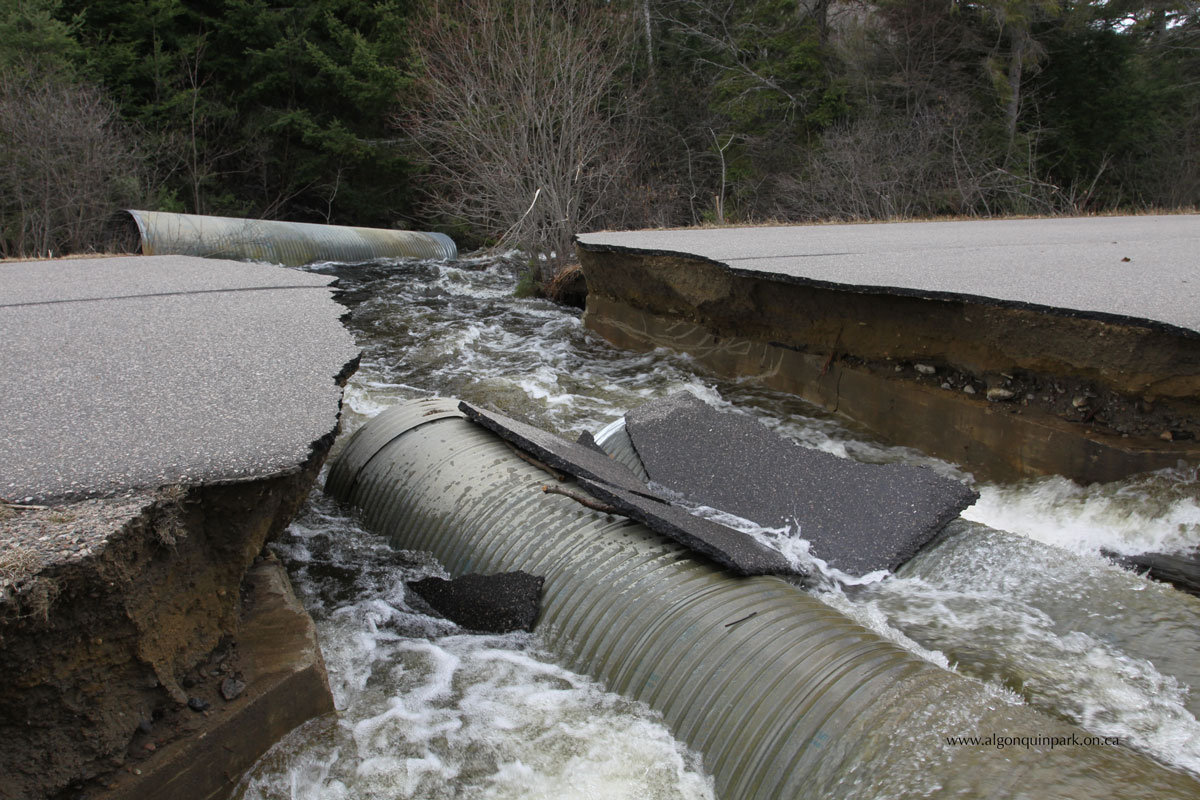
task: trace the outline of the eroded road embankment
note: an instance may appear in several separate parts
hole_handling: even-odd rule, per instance
[[[310,489],[337,432],[342,386],[357,364],[357,348],[338,320],[344,309],[333,301],[328,278],[275,267],[183,257],[147,257],[0,264],[0,415],[7,423],[0,458],[0,749],[0,797],[94,796],[203,798],[223,792],[270,744],[306,718],[333,709],[314,629],[278,564],[263,556],[263,545],[287,525]]]
[[[1200,216],[763,228],[590,234],[580,237],[580,258],[589,289],[585,323],[619,346],[643,350],[665,347],[688,353],[720,375],[752,377],[849,417],[887,439],[963,465],[982,478],[1002,480],[1053,473],[1090,483],[1200,459],[1200,280],[1191,258],[1200,246]]]

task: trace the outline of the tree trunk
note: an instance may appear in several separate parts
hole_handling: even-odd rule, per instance
[[[829,35],[828,14],[830,4],[830,0],[816,0],[813,4],[810,12],[815,22],[817,30],[819,43],[822,47],[827,44]]]
[[[1012,34],[1012,43],[1008,76],[1009,93],[1005,116],[1008,147],[1010,155],[1015,141],[1021,96],[1021,84],[1024,58],[1027,45],[1027,33],[1014,30]]]
[[[653,76],[654,70],[654,61],[653,40],[651,20],[650,0],[643,0],[642,6],[646,44],[647,60],[649,73]]]

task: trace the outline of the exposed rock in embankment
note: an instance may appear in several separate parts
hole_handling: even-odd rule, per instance
[[[1082,481],[1107,480],[1200,457],[1200,334],[1171,324],[1101,313],[1085,313],[943,293],[874,289],[774,274],[765,268],[733,267],[705,256],[614,246],[621,233],[583,237],[578,252],[589,288],[585,324],[620,346],[643,350],[665,347],[689,353],[717,374],[752,377],[858,421],[891,441],[916,447],[969,468],[981,477],[1005,480],[1056,472]],[[1028,280],[1048,280],[1033,264]]]
[[[219,799],[227,796],[232,784],[273,744],[302,722],[335,710],[313,622],[292,591],[286,572],[271,556],[259,560],[243,580],[240,627],[236,638],[224,642],[185,677],[190,698],[187,706],[177,708],[140,727],[128,748],[125,768],[106,780],[103,800],[142,800],[149,797],[197,797]]]

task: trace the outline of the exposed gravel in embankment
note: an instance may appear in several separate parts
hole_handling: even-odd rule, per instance
[[[17,509],[0,506],[0,604],[6,601],[32,576],[64,563],[88,558],[104,547],[110,535],[153,503],[154,493],[140,492],[117,498],[95,499],[56,507]]]

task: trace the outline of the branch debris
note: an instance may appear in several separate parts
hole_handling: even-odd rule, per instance
[[[614,507],[599,501],[591,497],[560,487],[554,487],[547,485],[541,486],[543,493],[554,494],[558,494],[572,499],[590,509],[614,515],[621,515],[620,511]]]

